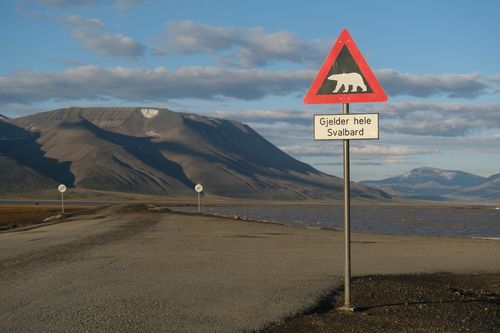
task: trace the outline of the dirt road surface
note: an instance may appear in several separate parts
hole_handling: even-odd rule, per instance
[[[75,216],[63,222],[28,230],[0,232],[0,332],[232,332],[256,330],[311,307],[324,295],[341,285],[343,273],[343,233],[335,231],[303,229],[272,224],[248,222],[219,218],[148,211],[144,205],[123,205],[97,209],[87,215]],[[380,274],[397,274],[421,272],[500,272],[500,242],[492,240],[478,240],[388,236],[356,234],[352,236],[353,275]]]

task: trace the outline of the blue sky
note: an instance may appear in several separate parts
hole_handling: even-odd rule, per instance
[[[341,113],[341,105],[304,105],[302,99],[341,30],[347,27],[389,97],[388,103],[360,103],[351,105],[351,112],[380,112],[380,140],[352,142],[352,176],[353,180],[378,179],[402,173],[416,167],[426,166],[467,171],[486,176],[500,172],[500,19],[500,1],[490,1],[250,1],[215,0],[211,1],[96,0],[14,0],[0,2],[0,41],[2,45],[0,68],[0,114],[13,118],[68,106],[132,106],[165,107],[174,111],[192,112],[246,122],[270,141],[293,156],[330,174],[342,175],[342,142],[313,142],[312,137],[312,115],[316,113]]]

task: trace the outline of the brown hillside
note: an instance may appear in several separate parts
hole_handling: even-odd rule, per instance
[[[92,189],[175,195],[191,193],[195,183],[203,183],[207,193],[230,197],[299,199],[305,198],[341,197],[342,183],[339,178],[324,174],[284,153],[248,126],[237,122],[191,114],[178,113],[164,109],[122,108],[68,108],[38,114],[3,122],[10,127],[10,137],[21,136],[29,137],[29,156],[38,156],[36,162],[25,156],[16,160],[44,175],[72,186]],[[352,190],[353,197],[378,198],[385,196],[384,192],[355,184]],[[0,152],[10,157],[14,154],[6,145],[5,138]]]

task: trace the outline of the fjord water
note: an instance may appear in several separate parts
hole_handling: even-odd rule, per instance
[[[485,206],[464,207],[456,206],[418,206],[378,205],[352,205],[351,210],[351,231],[356,232],[362,232],[378,234],[434,236],[451,237],[500,237],[500,211],[497,207]],[[343,229],[343,207],[338,205],[264,205],[260,206],[249,205],[247,206],[209,206],[203,207],[203,213],[214,213],[224,215],[245,217],[252,220],[276,222],[302,227],[330,228]],[[196,212],[197,207],[179,206],[169,208],[176,210]]]

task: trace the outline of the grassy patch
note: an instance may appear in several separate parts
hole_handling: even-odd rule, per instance
[[[0,206],[0,231],[9,229],[19,227],[42,223],[45,218],[62,213],[61,212],[61,206],[43,206],[35,205],[21,206],[13,205],[11,206]],[[84,209],[87,207],[68,207],[65,213],[74,213]]]

